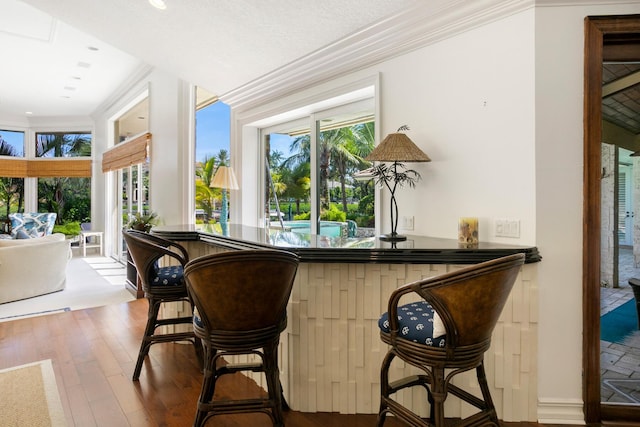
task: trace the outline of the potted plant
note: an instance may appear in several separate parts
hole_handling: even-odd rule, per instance
[[[147,213],[142,213],[138,212],[132,215],[129,215],[127,225],[128,228],[140,231],[149,232],[154,225],[157,225],[158,220],[157,217],[157,213],[150,211]]]

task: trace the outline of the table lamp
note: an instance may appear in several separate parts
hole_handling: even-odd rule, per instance
[[[222,189],[222,204],[220,218],[220,223],[223,236],[224,235],[228,235],[228,213],[227,190],[235,190],[239,188],[235,175],[232,168],[227,166],[221,165],[218,168],[210,184],[210,187]]]
[[[380,240],[393,242],[406,240],[406,236],[397,234],[398,210],[395,192],[398,186],[402,187],[406,184],[415,188],[415,183],[421,178],[419,173],[414,170],[407,169],[402,162],[431,162],[430,158],[414,144],[408,136],[402,132],[410,129],[406,126],[401,126],[396,133],[389,134],[365,159],[369,161],[386,162],[392,162],[389,168],[383,163],[373,167],[372,173],[377,184],[384,184],[389,190],[391,194],[390,205],[391,233],[379,236]]]

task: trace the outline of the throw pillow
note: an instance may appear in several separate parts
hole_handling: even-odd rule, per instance
[[[40,230],[36,228],[32,228],[28,233],[31,238],[36,238],[44,236],[44,231],[38,231]]]
[[[32,237],[23,229],[19,229],[16,233],[15,239],[29,239]]]

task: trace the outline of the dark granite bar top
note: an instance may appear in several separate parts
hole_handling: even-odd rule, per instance
[[[516,253],[525,253],[525,263],[534,263],[542,260],[537,247],[480,242],[477,246],[467,247],[456,240],[421,236],[407,235],[407,241],[393,243],[382,241],[375,237],[350,238],[330,237],[240,225],[230,224],[228,236],[215,231],[211,225],[191,225],[157,226],[152,229],[152,233],[171,240],[178,241],[196,240],[233,249],[257,249],[272,248],[290,251],[300,256],[302,262],[342,263],[442,264],[473,264]]]

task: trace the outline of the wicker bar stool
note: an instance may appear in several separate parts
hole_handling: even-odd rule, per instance
[[[159,326],[187,324],[192,323],[192,316],[187,316],[157,319],[162,303],[183,301],[189,303],[193,311],[193,304],[188,295],[183,275],[183,269],[189,259],[187,251],[179,244],[141,231],[131,230],[124,230],[123,235],[141,281],[145,296],[149,303],[148,317],[146,326],[133,375],[133,380],[138,381],[143,363],[152,344],[181,341],[188,341],[194,344],[198,361],[202,366],[202,346],[192,330],[181,332],[158,334],[154,333]],[[158,267],[158,261],[165,256],[178,261],[179,265],[162,267]]]
[[[185,269],[187,288],[196,307],[193,323],[195,334],[202,340],[205,350],[204,379],[198,403],[194,426],[202,426],[208,418],[216,415],[249,412],[263,412],[269,415],[275,426],[283,426],[282,404],[283,400],[278,367],[278,349],[280,334],[285,328],[287,323],[286,309],[299,263],[297,256],[288,252],[273,250],[243,250],[202,256],[188,263]],[[267,385],[267,397],[246,398],[238,400],[214,399],[216,382],[224,375],[243,371],[264,372]],[[254,363],[231,364],[229,360],[222,361],[223,356],[254,355],[258,361]]]
[[[492,333],[524,260],[524,254],[515,254],[475,265],[434,277],[410,283],[394,291],[389,299],[388,312],[382,315],[379,321],[381,339],[390,346],[381,366],[381,400],[377,426],[383,426],[387,414],[391,414],[412,426],[445,427],[444,403],[449,393],[476,408],[476,413],[453,424],[457,427],[468,426],[500,426],[487,383],[483,360],[485,352],[489,349]],[[403,389],[415,386],[425,387],[430,408],[430,418],[425,420],[393,399],[392,395]],[[451,383],[453,376],[475,368],[482,396],[478,397]],[[389,382],[389,367],[396,357],[419,369],[421,373]],[[402,297],[409,297],[413,301],[399,306]]]

